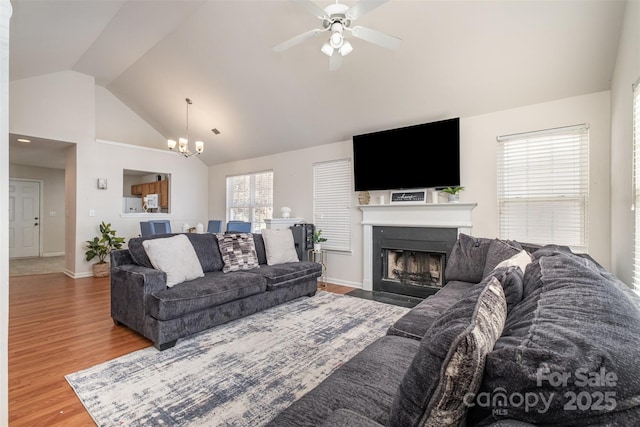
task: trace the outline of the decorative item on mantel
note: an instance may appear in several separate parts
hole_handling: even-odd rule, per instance
[[[463,191],[466,188],[462,186],[455,186],[453,187],[447,187],[441,190],[444,193],[448,194],[448,199],[450,203],[458,203],[459,201],[459,193]]]
[[[283,207],[280,209],[282,218],[289,218],[291,214],[291,208],[287,207]]]
[[[370,202],[370,196],[371,198],[369,191],[362,191],[358,193],[358,203],[361,205],[368,205]]]

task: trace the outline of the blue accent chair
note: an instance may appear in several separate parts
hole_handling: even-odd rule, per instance
[[[146,236],[154,234],[153,231],[153,225],[151,224],[147,221],[140,221],[140,224],[141,236]]]
[[[227,224],[226,233],[250,233],[252,230],[252,223],[243,221],[229,221]]]
[[[210,233],[221,233],[222,231],[222,220],[209,220],[208,223],[207,232]]]

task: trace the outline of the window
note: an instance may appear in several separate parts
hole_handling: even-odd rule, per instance
[[[343,251],[351,251],[351,225],[352,171],[350,159],[339,160],[316,163],[313,166],[313,203],[313,214],[315,227],[322,230],[322,236],[328,239],[321,245],[325,249]]]
[[[633,268],[633,289],[640,290],[640,78],[633,87],[633,205],[635,221],[634,247]]]
[[[253,232],[257,232],[266,227],[265,219],[271,219],[273,212],[273,171],[268,171],[251,174],[227,177],[227,216],[228,220],[248,221],[252,223]]]
[[[518,240],[523,242],[543,244],[551,243],[568,246],[578,252],[587,252],[588,245],[588,125],[573,126],[499,137],[498,162],[498,192],[499,232],[501,238]]]

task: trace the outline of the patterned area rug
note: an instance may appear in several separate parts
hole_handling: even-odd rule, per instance
[[[320,291],[313,298],[305,297],[217,327],[189,338],[178,340],[176,347],[160,352],[152,347],[134,352],[116,359],[67,376],[67,380],[97,424],[101,426],[260,426],[272,419],[275,415],[314,387],[340,366],[377,338],[384,335],[393,322],[407,312],[407,308]]]

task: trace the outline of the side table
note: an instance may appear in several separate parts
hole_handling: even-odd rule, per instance
[[[320,264],[322,268],[322,274],[321,272],[320,282],[318,286],[320,288],[326,288],[327,285],[326,280],[327,250],[321,250],[317,251],[310,248],[307,253],[309,261],[315,262]]]

